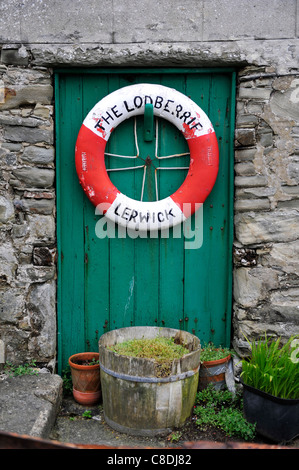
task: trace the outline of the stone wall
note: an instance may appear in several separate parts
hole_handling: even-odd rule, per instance
[[[54,166],[53,97],[52,75],[49,70],[40,68],[13,67],[2,65],[0,69],[3,95],[0,101],[0,132],[1,144],[0,151],[1,173],[0,198],[0,295],[1,299],[0,322],[0,339],[5,343],[7,360],[14,362],[22,362],[33,358],[39,362],[50,362],[56,355],[56,268],[55,264],[56,246],[55,211],[55,170]]]
[[[299,216],[298,212],[299,190],[299,125],[298,20],[299,7],[297,0],[257,0],[249,3],[244,0],[173,0],[169,2],[126,0],[120,3],[109,0],[100,3],[95,0],[78,1],[34,0],[8,0],[0,4],[0,158],[1,165],[0,200],[0,363],[4,361],[3,346],[8,361],[19,363],[32,359],[45,363],[54,363],[56,351],[56,256],[54,114],[53,73],[54,67],[157,66],[211,67],[232,66],[238,71],[235,146],[235,207],[233,344],[241,352],[247,352],[243,333],[252,339],[265,331],[286,337],[299,331]]]
[[[261,68],[247,67],[239,73],[235,143],[235,218],[234,269],[234,345],[239,348],[246,349],[244,334],[249,338],[257,337],[266,331],[270,334],[286,337],[299,332],[299,147],[299,79],[294,74],[278,76],[273,67]]]

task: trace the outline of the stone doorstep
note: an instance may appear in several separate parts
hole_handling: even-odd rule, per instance
[[[62,401],[62,381],[61,376],[47,372],[34,375],[25,375],[21,376],[0,378],[0,431],[27,435],[47,439],[54,425],[60,409]]]

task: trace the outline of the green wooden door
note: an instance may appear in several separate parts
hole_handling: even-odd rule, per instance
[[[164,326],[186,330],[198,336],[203,343],[211,340],[216,344],[228,345],[230,341],[231,315],[231,257],[233,222],[232,202],[233,198],[233,166],[232,151],[234,120],[234,73],[230,70],[114,70],[61,71],[56,74],[56,140],[57,162],[57,232],[59,253],[58,272],[58,358],[59,371],[66,366],[69,355],[84,350],[97,350],[98,337],[111,329],[134,325]],[[168,238],[161,234],[135,238],[119,231],[106,233],[107,226],[83,192],[79,184],[74,162],[74,150],[78,132],[87,113],[99,100],[116,89],[139,82],[160,84],[174,88],[188,96],[207,113],[215,129],[219,144],[220,166],[216,184],[204,205],[179,232],[170,229]],[[143,139],[144,119],[140,116],[135,119],[129,119],[116,128],[108,143],[106,163],[111,179],[121,192],[133,198],[145,201],[160,199],[173,193],[184,180],[188,166],[188,147],[183,137],[174,126],[163,120],[155,120],[153,140],[148,142]],[[143,160],[124,159],[114,155],[136,156],[136,144]],[[156,151],[159,156],[182,155],[165,159],[154,159]],[[148,157],[152,160],[145,172],[142,166]]]

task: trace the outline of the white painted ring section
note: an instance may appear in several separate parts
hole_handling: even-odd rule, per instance
[[[183,222],[186,218],[176,203],[169,197],[158,201],[150,202],[143,202],[132,199],[121,193],[119,193],[114,201],[105,214],[108,219],[124,227],[138,231],[155,230],[173,226]]]
[[[105,97],[95,105],[85,118],[83,124],[97,135],[108,141],[113,129],[123,122],[124,120],[144,113],[145,104],[152,103],[155,116],[168,120],[178,128],[184,135],[186,139],[197,137],[213,132],[213,128],[209,119],[202,109],[189,98],[183,94],[174,89],[160,85],[143,83],[122,88],[113,92]]]

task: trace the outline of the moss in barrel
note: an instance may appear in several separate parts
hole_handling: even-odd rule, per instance
[[[133,435],[149,436],[166,434],[182,426],[191,414],[197,392],[200,362],[200,342],[197,337],[185,331],[170,328],[148,327],[129,327],[111,331],[102,335],[99,341],[99,346],[103,408],[105,420],[115,430]],[[109,348],[118,344],[133,339],[153,339],[159,336],[173,338],[174,342],[186,346],[186,353],[182,357],[172,360],[168,369],[167,373],[161,374],[161,364],[157,366],[157,362],[152,358],[126,356],[118,354]]]

